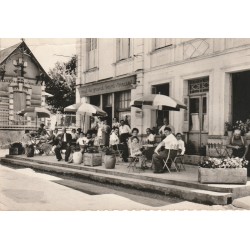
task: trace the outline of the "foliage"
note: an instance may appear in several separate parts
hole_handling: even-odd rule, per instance
[[[243,135],[249,131],[250,129],[250,119],[248,119],[244,122],[240,120],[236,121],[234,124],[227,122],[225,122],[225,127],[226,131],[230,131],[237,130],[235,129],[241,130],[242,135]]]
[[[103,146],[102,148],[102,152],[106,153],[104,154],[107,155],[111,155],[115,154],[115,150],[112,149],[112,147]]]
[[[233,130],[237,129],[241,130],[242,135],[243,135],[249,131],[250,123],[250,119],[247,119],[246,122],[244,122],[240,120],[241,121],[236,121],[236,122],[233,128],[235,129]]]
[[[98,153],[99,152],[97,148],[95,147],[88,147],[86,150],[87,153]]]
[[[226,131],[233,131],[233,124],[228,122],[225,122],[225,125]]]
[[[213,158],[209,158],[198,165],[201,167],[204,168],[242,168],[247,166],[248,162],[248,161],[241,158],[235,157],[237,158],[227,158],[223,159]]]
[[[51,79],[50,81],[46,83],[46,87],[45,91],[53,95],[53,97],[48,97],[46,101],[49,106],[49,109],[54,112],[59,111],[63,112],[65,107],[66,107],[74,103],[75,103],[75,94],[76,72],[76,55],[75,55],[66,63],[59,62],[55,63],[55,68],[49,70],[48,75],[49,75]]]

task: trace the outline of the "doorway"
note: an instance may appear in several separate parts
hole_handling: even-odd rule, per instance
[[[152,86],[152,94],[159,94],[169,96],[169,83],[163,83],[165,84],[161,84]],[[157,110],[156,113],[156,120],[157,128],[160,129],[163,124],[163,119],[166,118],[169,122],[169,111],[163,110]]]
[[[232,101],[232,119],[233,123],[240,120],[244,122],[248,119],[250,119],[250,97],[249,99],[250,91],[250,71],[246,71],[242,72],[234,73],[232,75],[232,94],[233,92]]]
[[[189,93],[189,123],[188,144],[189,144],[187,148],[191,151],[193,151],[188,154],[199,154],[202,147],[207,144],[208,132],[208,101],[209,81],[209,77],[200,78],[188,81]]]

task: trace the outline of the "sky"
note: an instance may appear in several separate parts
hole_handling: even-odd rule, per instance
[[[46,72],[55,65],[57,61],[65,62],[69,60],[71,56],[76,53],[76,39],[72,38],[24,38],[26,43],[31,50],[34,55],[42,66]],[[4,49],[20,42],[22,38],[0,38],[0,49]]]

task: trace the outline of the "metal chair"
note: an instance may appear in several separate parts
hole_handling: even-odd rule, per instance
[[[120,161],[119,160],[123,161],[123,149],[119,148],[122,146],[118,144],[114,144],[113,147],[113,148],[115,151],[116,158],[116,162]]]
[[[181,171],[181,167],[183,170],[186,170],[184,164],[184,155],[177,155],[174,160],[173,162],[179,171]]]
[[[129,148],[130,154],[131,155],[127,158],[129,159],[128,172],[129,172],[131,168],[134,172],[135,169],[137,169],[140,171],[138,172],[143,171],[147,168],[146,163],[146,158],[144,154],[141,154],[143,153],[137,155],[137,154],[134,155],[131,148]],[[138,167],[137,164],[140,164]]]
[[[176,160],[175,162],[176,157],[175,155],[174,159],[170,158],[170,155],[172,150],[171,149],[168,151],[168,155],[166,159],[163,159],[163,163],[164,163],[163,167],[163,171],[165,169],[167,169],[169,173],[171,173],[170,169],[172,166],[173,164],[173,166],[177,172],[179,171],[177,167]],[[168,165],[169,163],[169,167]]]

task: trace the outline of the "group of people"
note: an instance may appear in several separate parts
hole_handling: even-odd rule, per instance
[[[36,140],[39,143],[35,143],[41,154],[51,152],[55,154],[58,161],[62,161],[62,150],[65,150],[65,161],[70,162],[70,156],[72,152],[79,151],[83,154],[91,147],[98,149],[103,146],[111,147],[115,150],[120,150],[124,162],[128,162],[129,156],[135,156],[142,155],[145,149],[143,145],[147,144],[152,146],[156,146],[156,135],[151,128],[146,128],[146,140],[140,140],[138,128],[131,128],[127,120],[121,120],[119,121],[113,117],[112,126],[107,125],[107,120],[102,120],[101,122],[94,117],[92,117],[90,129],[85,134],[81,128],[76,129],[72,129],[69,134],[64,127],[59,134],[57,127],[54,131],[52,130],[46,131],[44,124],[41,124],[35,135]],[[168,149],[173,147],[183,155],[185,151],[185,145],[181,138],[183,136],[179,133],[174,136],[174,128],[168,124],[167,118],[163,120],[163,126],[158,130],[162,140],[155,150],[152,161],[155,172],[159,172],[158,170],[162,160],[166,155],[166,150],[162,150],[163,148]],[[32,134],[27,129],[22,139],[22,143],[27,151],[28,149],[32,138]]]

